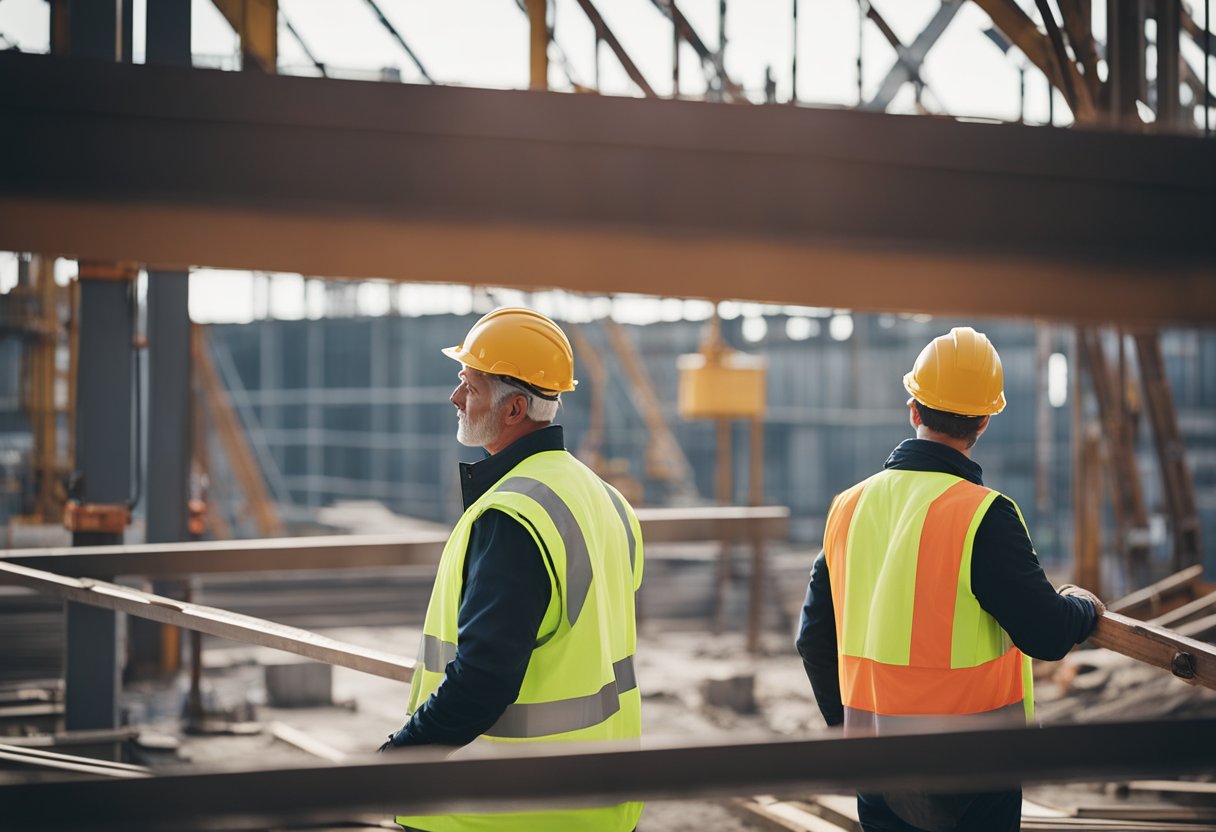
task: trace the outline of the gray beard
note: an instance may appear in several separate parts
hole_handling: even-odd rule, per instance
[[[493,420],[492,414],[487,414],[481,421],[475,421],[469,418],[464,411],[458,411],[458,420],[457,439],[460,444],[470,447],[479,447],[484,448],[494,442],[499,433],[498,427]]]

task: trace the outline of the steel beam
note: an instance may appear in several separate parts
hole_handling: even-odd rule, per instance
[[[353,810],[393,814],[615,802],[624,799],[701,798],[761,793],[782,794],[861,789],[986,790],[1026,782],[1088,780],[1202,773],[1216,770],[1216,719],[1090,724],[842,739],[838,735],[823,739],[619,750],[564,744],[529,750],[514,745],[494,757],[445,759],[434,753],[390,753],[368,762],[273,771],[212,772],[115,781],[38,782],[0,786],[0,815],[24,829],[77,829],[169,830],[245,822],[277,826],[288,820],[316,821]]]
[[[329,569],[436,564],[447,537],[447,532],[423,532],[408,534],[310,537],[167,544],[14,550],[4,550],[0,563],[8,562],[65,575],[99,577],[118,575],[160,576],[236,572]],[[783,539],[788,535],[789,511],[785,506],[714,506],[699,508],[637,508],[645,544],[728,540],[746,542],[758,537],[767,540]]]
[[[86,605],[91,609],[126,613],[140,618],[242,642],[289,652],[329,664],[346,667],[376,676],[407,682],[413,677],[414,660],[370,648],[345,643],[301,629],[212,607],[190,603],[102,581],[73,578],[13,564],[0,563],[0,574],[4,581],[63,598],[77,605]]]
[[[340,276],[564,287],[589,292],[636,292],[885,310],[1072,319],[1206,323],[1216,320],[1216,237],[1208,232],[1208,210],[1216,201],[1216,163],[1202,139],[949,122],[878,114],[384,84],[145,66],[113,66],[0,53],[0,153],[9,165],[0,192],[0,248],[136,258],[163,265],[192,263]],[[91,154],[71,152],[84,139]]]

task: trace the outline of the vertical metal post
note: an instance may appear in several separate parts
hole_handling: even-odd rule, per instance
[[[1168,132],[1182,129],[1180,93],[1180,76],[1181,0],[1156,0],[1155,13],[1157,25],[1157,76],[1156,80],[1157,98],[1157,129]]]
[[[1019,69],[1019,122],[1025,124],[1026,86],[1025,79],[1026,69],[1023,65]]]
[[[1212,50],[1211,43],[1211,33],[1212,29],[1210,0],[1204,0],[1204,39],[1203,46],[1204,62],[1203,85],[1204,89],[1200,99],[1203,107],[1204,117],[1204,135],[1208,136],[1211,131],[1211,108],[1207,100],[1208,92],[1211,88],[1210,79],[1210,67]]]
[[[146,537],[148,543],[175,542],[189,540],[188,511],[192,427],[189,298],[189,275],[187,271],[150,269],[147,296],[148,374],[148,403]],[[185,66],[191,66],[191,9],[189,0],[147,0],[146,63]],[[180,668],[181,633],[178,628],[136,618],[130,622],[130,653],[128,675],[132,678],[171,678]],[[154,581],[153,591],[160,595],[185,599],[189,586],[182,580]]]
[[[730,419],[720,418],[716,420],[717,446],[716,490],[719,504],[728,505],[731,501],[732,489],[732,435]],[[727,541],[723,541],[720,546],[715,585],[714,619],[713,628],[715,633],[723,632],[725,621],[727,588],[731,578],[731,563],[732,545]]]
[[[719,0],[719,47],[718,54],[719,60],[723,68],[725,68],[725,50],[727,42],[726,29],[727,0]]]
[[[132,418],[132,275],[111,265],[80,262],[80,312],[78,323],[79,363],[76,378],[75,498],[84,504],[125,505],[131,498]],[[65,610],[66,649],[65,664],[65,727],[70,730],[115,728],[117,724],[120,683],[118,642],[120,621],[113,611],[69,602]],[[58,54],[112,61],[122,58],[119,27],[121,6],[105,0],[70,0],[52,5],[53,46]],[[73,531],[73,546],[116,544],[121,542],[121,529],[106,523],[100,531]]]
[[[792,0],[792,48],[791,71],[792,76],[791,85],[791,103],[797,103],[798,99],[798,10],[799,4],[798,0]]]
[[[1036,465],[1036,507],[1039,514],[1047,514],[1051,509],[1051,460],[1053,459],[1051,405],[1048,399],[1048,368],[1051,351],[1051,330],[1049,325],[1040,322],[1036,326]]]
[[[1114,123],[1127,127],[1139,125],[1140,121],[1136,106],[1144,76],[1144,23],[1142,3],[1138,0],[1107,0],[1107,49],[1109,104],[1110,117]]]
[[[321,440],[324,412],[320,403],[323,399],[324,369],[324,321],[307,326],[306,346],[307,366],[307,391],[306,420],[308,441],[307,454],[307,506],[316,507],[323,503],[322,487],[325,463],[324,448]]]
[[[678,12],[675,0],[668,0],[673,26],[672,81],[672,99],[679,98],[680,84],[680,45],[681,41],[678,20]]]
[[[859,107],[865,103],[863,92],[864,68],[863,56],[864,42],[864,28],[867,15],[868,0],[858,0],[858,14],[857,69],[857,94]]]
[[[763,610],[763,589],[765,578],[765,545],[761,535],[755,534],[751,541],[751,576],[749,598],[749,612],[747,638],[748,651],[754,654],[759,653]],[[764,444],[763,421],[762,416],[756,416],[751,420],[750,451],[749,504],[758,507],[763,501]]]
[[[529,18],[530,28],[530,90],[548,90],[548,61],[547,57],[548,39],[547,0],[527,0],[526,6]]]
[[[192,61],[191,50],[191,0],[146,0],[146,63],[179,66],[190,66]]]
[[[82,504],[122,505],[131,499],[132,421],[132,282],[127,275],[115,280],[113,265],[80,262],[80,307],[76,481],[74,497]],[[116,728],[119,685],[118,618],[112,611],[68,602],[66,613],[66,727],[70,730]],[[103,531],[74,531],[73,546],[112,545],[122,543],[122,532],[111,527]]]
[[[174,542],[188,540],[188,514],[191,438],[189,275],[186,270],[150,270],[147,296],[149,361],[148,374],[148,426],[146,539],[149,543]],[[144,621],[132,622],[132,675],[173,677],[180,667],[180,631],[175,627]],[[187,586],[180,580],[155,581],[153,589],[158,594],[184,599]]]
[[[1087,457],[1084,452],[1084,418],[1082,400],[1083,385],[1081,380],[1082,332],[1080,326],[1074,329],[1073,347],[1069,362],[1071,410],[1071,440],[1072,462],[1071,471],[1073,530],[1072,548],[1073,552],[1073,581],[1082,586],[1082,562],[1085,549],[1086,511],[1086,496],[1084,492],[1087,483],[1085,474]]]

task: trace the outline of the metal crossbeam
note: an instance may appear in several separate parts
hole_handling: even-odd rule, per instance
[[[346,667],[380,677],[406,682],[412,678],[415,662],[410,659],[373,649],[345,643],[301,629],[212,607],[181,601],[102,581],[73,578],[9,563],[0,563],[0,581],[20,585],[78,603],[126,613],[137,617],[250,644],[286,651],[325,663]]]
[[[919,79],[920,68],[931,49],[942,36],[963,5],[962,0],[942,0],[937,11],[926,26],[916,37],[910,46],[904,46],[885,23],[877,24],[882,19],[871,3],[868,7],[868,13],[875,22],[896,51],[898,58],[882,81],[876,94],[862,109],[872,111],[885,111],[905,83]]]
[[[1210,233],[1209,207],[1216,202],[1216,172],[1203,139],[961,123],[805,108],[727,107],[681,102],[386,84],[92,63],[0,52],[0,155],[8,164],[0,189],[0,249],[68,252],[116,259],[337,275],[751,300],[859,309],[1138,322],[1216,322],[1216,237]],[[241,154],[215,153],[217,146],[240,146]]]
[[[89,547],[6,550],[0,554],[0,564],[11,563],[65,575],[92,577],[124,575],[157,576],[263,571],[282,571],[436,564],[448,535],[446,531],[380,535],[355,535]],[[681,542],[776,540],[788,536],[789,509],[782,506],[708,506],[669,508],[640,508],[636,510],[646,544]]]
[[[463,811],[474,809],[605,803],[629,799],[691,798],[862,789],[986,790],[1027,782],[1140,778],[1216,771],[1216,719],[1091,724],[841,739],[838,735],[823,739],[619,750],[562,744],[529,751],[515,744],[491,758],[444,759],[434,753],[392,753],[364,763],[284,770],[171,774],[143,780],[32,783],[0,786],[0,816],[24,829],[173,830],[240,822],[276,825],[292,819],[315,822],[355,810],[380,813]]]

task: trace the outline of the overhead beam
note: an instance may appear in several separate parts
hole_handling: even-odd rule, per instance
[[[1216,321],[1216,240],[1206,222],[1216,191],[1210,148],[1199,138],[1053,130],[799,108],[741,108],[698,103],[381,84],[144,66],[112,66],[0,53],[0,151],[10,167],[0,189],[0,248],[139,260],[149,263],[292,271],[318,275],[562,287],[585,292],[634,292],[931,313],[1198,324]],[[90,155],[71,152],[86,137]]]
[[[121,575],[162,576],[260,571],[283,571],[436,564],[447,538],[447,531],[386,535],[354,535],[89,547],[6,550],[0,553],[0,564],[11,563],[64,575],[91,577]],[[640,508],[636,509],[645,543],[771,540],[788,537],[789,509],[781,506],[712,506],[701,508]]]
[[[1216,719],[1068,725],[843,739],[838,735],[817,739],[621,750],[564,743],[539,749],[513,745],[490,757],[445,759],[436,753],[389,753],[367,762],[307,768],[171,774],[141,780],[40,782],[0,785],[0,816],[28,830],[171,830],[246,824],[282,825],[287,820],[318,821],[355,810],[384,815],[460,811],[506,805],[514,809],[546,805],[776,793],[903,789],[980,791],[1027,782],[1122,779],[1211,772],[1216,769]]]
[[[416,664],[414,660],[382,651],[342,642],[301,629],[229,611],[170,598],[107,582],[69,577],[10,563],[0,563],[0,581],[25,587],[91,607],[126,613],[140,618],[241,642],[281,650],[319,661],[402,682],[410,681]]]

